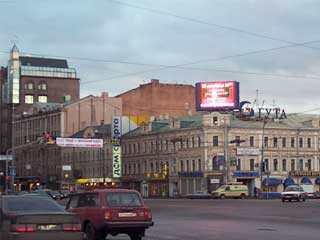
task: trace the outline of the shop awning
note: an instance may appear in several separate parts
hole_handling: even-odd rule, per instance
[[[318,178],[315,180],[315,184],[316,184],[320,185],[320,178]]]
[[[276,186],[281,184],[281,180],[277,178],[267,178],[263,180],[262,183],[263,185]]]
[[[295,183],[293,179],[291,178],[286,178],[284,181],[285,188],[286,187],[292,185],[296,184]]]
[[[311,180],[310,179],[305,177],[306,178],[301,179],[301,184],[312,184]]]

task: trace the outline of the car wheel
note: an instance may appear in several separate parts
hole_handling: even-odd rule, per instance
[[[223,195],[222,193],[220,196],[221,199],[224,199],[225,197],[224,193]]]
[[[291,199],[287,200],[290,202],[293,200]]]
[[[245,197],[245,194],[241,194],[240,198],[243,199],[245,199],[246,195]]]
[[[298,196],[297,201],[298,202],[300,202],[300,198]]]
[[[91,223],[88,223],[85,230],[85,240],[98,240],[97,233],[97,232],[94,227]]]
[[[282,198],[282,202],[285,202],[285,200],[286,199]]]
[[[303,202],[307,201],[306,200],[306,198],[303,198]]]
[[[139,232],[137,233],[135,233],[129,234],[131,240],[142,240],[143,234]]]

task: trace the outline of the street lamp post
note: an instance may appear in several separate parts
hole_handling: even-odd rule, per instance
[[[261,148],[261,156],[260,169],[259,173],[260,171],[260,193],[262,190],[262,175],[264,171],[263,172],[263,168],[265,171],[264,158],[264,141],[265,127],[267,123],[267,119],[264,119],[263,124],[262,131]],[[268,182],[269,178],[268,180],[267,178],[267,184]],[[268,197],[268,192],[267,194],[267,199]]]

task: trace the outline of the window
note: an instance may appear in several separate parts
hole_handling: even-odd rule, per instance
[[[184,164],[182,159],[180,162],[180,171],[183,172],[184,170]]]
[[[307,147],[310,148],[311,148],[311,138],[307,138]]]
[[[236,142],[236,146],[240,146],[240,139],[241,141],[240,136],[236,136],[235,138]]]
[[[47,96],[38,96],[38,102],[41,103],[47,103]]]
[[[282,162],[282,171],[286,172],[287,170],[287,165],[286,167],[287,162],[286,159],[283,159]]]
[[[273,171],[278,171],[278,159],[274,159],[273,162]]]
[[[214,116],[216,117],[213,117],[213,125],[218,125],[218,117]]]
[[[291,137],[291,148],[294,148],[295,146],[295,138],[293,137]]]
[[[300,159],[299,164],[299,170],[302,171],[303,171],[303,159]]]
[[[241,159],[239,159],[241,158],[237,159],[237,168],[236,166],[237,171],[240,171],[241,169]]]
[[[173,159],[172,170],[173,173],[176,173],[176,159]]]
[[[151,173],[154,173],[154,164],[152,162],[150,165],[150,169]]]
[[[278,147],[278,139],[279,138],[275,137],[273,139],[273,147]]]
[[[268,147],[268,137],[264,137],[264,147]]]
[[[219,140],[218,136],[213,136],[213,145],[214,147],[218,147],[219,145]]]
[[[31,82],[25,84],[25,89],[28,90],[33,90],[34,88],[34,84]]]
[[[186,166],[187,170],[186,168],[187,172],[190,172],[190,169],[189,160],[186,160]]]
[[[47,90],[47,84],[45,83],[42,83],[38,84],[38,90]]]
[[[286,138],[282,138],[282,147],[285,148],[286,148]]]
[[[307,162],[307,170],[310,171],[311,171],[311,166],[312,168],[311,164],[311,160],[310,158]]]
[[[254,159],[250,159],[250,171],[254,171]]]
[[[269,171],[269,160],[267,159],[264,160],[265,171]]]
[[[111,193],[106,193],[106,201],[109,207],[133,207],[142,206],[142,203],[138,195],[139,194],[134,193],[120,192],[109,192]]]
[[[254,147],[254,137],[252,136],[250,136],[250,147]]]
[[[34,103],[34,99],[33,95],[25,95],[25,103],[28,104],[33,104]]]
[[[219,171],[219,160],[217,156],[214,156],[212,159],[212,170],[215,171]]]
[[[291,162],[291,171],[295,171],[295,159],[292,159]]]
[[[303,138],[301,138],[303,137],[299,138],[299,147],[302,148],[303,146]]]
[[[198,147],[201,147],[201,139],[202,138],[198,137]]]
[[[192,160],[192,170],[193,172],[196,171],[195,160]]]
[[[198,159],[198,170],[201,171],[202,171],[201,159]],[[320,160],[319,159],[319,161],[320,161]]]

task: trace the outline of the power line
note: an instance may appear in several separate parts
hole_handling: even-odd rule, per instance
[[[313,43],[320,42],[320,40],[309,42],[304,43],[288,45],[279,47],[266,49],[247,52],[239,54],[231,55],[218,58],[214,59],[209,59],[196,61],[187,63],[169,66],[167,66],[146,70],[135,72],[128,74],[117,75],[113,77],[108,78],[104,80],[98,80],[83,82],[82,84],[94,83],[97,82],[114,79],[119,78],[130,77],[128,76],[138,75],[151,72],[165,70],[165,69],[174,68],[182,68],[186,66],[202,63],[209,62],[213,62],[225,60],[233,58],[241,57],[251,55],[260,54],[260,53],[273,51],[286,48],[291,48],[296,46],[308,44]],[[196,69],[194,68],[189,68],[192,69]]]
[[[241,33],[247,35],[253,36],[255,37],[267,39],[280,42],[292,44],[298,44],[295,42],[289,41],[278,38],[272,37],[266,35],[253,32],[233,27],[227,26],[222,25],[201,20],[194,18],[178,15],[170,12],[164,11],[158,9],[145,7],[146,6],[140,6],[120,1],[116,0],[108,0],[109,2],[120,5],[141,10],[155,13],[161,15],[169,16],[183,20],[196,23],[205,25],[218,28],[225,29],[232,31]],[[313,49],[320,50],[320,48],[302,45],[303,47]]]

